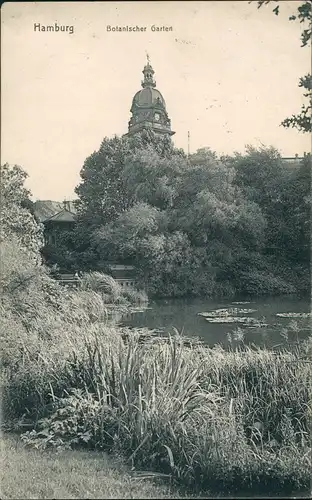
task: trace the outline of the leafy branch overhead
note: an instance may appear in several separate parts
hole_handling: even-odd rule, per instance
[[[294,127],[301,131],[306,132],[311,132],[312,128],[311,123],[312,101],[312,75],[308,74],[300,78],[299,86],[305,89],[304,97],[308,99],[308,105],[302,105],[301,111],[298,115],[293,115],[289,118],[283,119],[282,125],[285,127]]]
[[[294,114],[290,117],[287,118],[280,124],[287,128],[291,127],[296,128],[300,131],[305,132],[311,132],[312,130],[311,117],[312,105],[312,78],[311,74],[307,74],[299,79],[299,87],[304,89],[305,93],[303,95],[307,100],[307,104],[302,105],[300,113]],[[298,21],[304,25],[300,36],[301,42],[301,47],[311,46],[312,30],[312,5],[311,1],[304,1],[306,2],[297,3],[298,6],[294,14],[288,17],[289,21]],[[283,7],[281,7],[282,3],[277,0],[274,0],[274,5],[279,4],[273,8],[274,15],[279,15],[281,12]],[[262,7],[263,5],[272,4],[272,0],[258,0],[258,8]]]

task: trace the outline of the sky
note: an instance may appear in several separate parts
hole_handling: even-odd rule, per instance
[[[287,19],[297,8],[297,1],[282,1],[279,17],[273,14],[271,5],[257,9],[257,2],[230,1],[184,2],[35,2],[7,3],[2,5],[1,54],[2,67],[1,76],[2,93],[1,120],[1,163],[18,164],[28,173],[27,185],[35,199],[67,200],[75,198],[74,188],[80,181],[80,171],[86,158],[99,148],[103,137],[126,134],[133,95],[141,88],[142,72],[148,51],[154,71],[158,89],[164,96],[174,132],[174,144],[186,150],[189,130],[191,153],[202,147],[208,147],[220,154],[230,154],[236,151],[244,152],[246,144],[274,146],[285,156],[293,156],[310,150],[310,137],[295,130],[282,128],[279,123],[288,116],[299,111],[303,102],[302,93],[298,86],[299,77],[308,72],[311,66],[309,48],[300,48],[300,24]],[[73,32],[50,32],[34,30],[34,25],[55,25],[73,27]],[[147,27],[145,32],[109,32],[107,26],[127,26]],[[172,27],[172,31],[151,31],[153,25],[159,27]]]

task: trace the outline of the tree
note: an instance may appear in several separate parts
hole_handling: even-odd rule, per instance
[[[298,115],[293,115],[289,118],[283,119],[282,125],[287,128],[291,127],[296,128],[300,131],[305,132],[312,132],[311,118],[312,106],[311,104],[312,100],[312,74],[308,74],[303,77],[301,77],[299,83],[299,87],[303,88],[307,91],[302,95],[308,100],[308,104],[302,106],[301,111]]]
[[[235,183],[243,189],[248,198],[256,203],[266,212],[274,201],[278,201],[280,196],[280,186],[285,176],[289,178],[290,173],[289,169],[285,168],[279,151],[275,148],[262,146],[258,148],[248,145],[245,154],[234,153],[234,157],[230,158],[228,162],[235,169],[236,173]]]
[[[117,219],[95,230],[93,237],[96,243],[99,255],[104,259],[114,259],[131,260],[139,265],[141,255],[138,251],[140,241],[150,235],[156,234],[158,232],[161,216],[160,210],[145,203],[137,203],[127,211],[123,212]]]
[[[146,203],[161,207],[170,199],[171,185],[167,178],[168,174],[166,165],[172,156],[179,162],[185,158],[184,152],[175,148],[169,136],[161,136],[149,130],[130,137],[124,137],[105,138],[99,149],[87,158],[81,171],[81,182],[75,190],[79,197],[77,222],[74,234],[77,264],[84,268],[91,267],[99,257],[97,239],[92,236],[98,229],[112,223],[138,203]]]
[[[276,267],[279,262],[284,262],[284,267],[293,268],[297,264],[307,266],[309,259],[310,184],[311,180],[310,155],[305,156],[301,163],[297,165],[290,165],[283,161],[278,151],[272,147],[262,147],[258,149],[248,146],[244,155],[238,153],[226,160],[236,171],[236,182],[243,191],[246,198],[258,205],[266,221],[265,241],[263,250],[265,255],[270,256]]]
[[[172,206],[177,195],[177,180],[188,167],[186,159],[181,156],[178,150],[172,150],[170,155],[164,158],[151,144],[142,149],[136,150],[133,154],[128,157],[122,176],[128,191],[128,197],[134,202],[146,202],[163,210]]]
[[[117,137],[104,139],[98,151],[89,156],[86,160],[80,173],[82,181],[75,190],[79,197],[78,206],[78,222],[83,221],[90,230],[94,227],[110,222],[115,219],[123,212],[129,208],[136,202],[136,198],[131,188],[127,184],[132,181],[131,164],[136,161],[140,161],[136,155],[138,151],[145,151],[145,154],[154,154],[157,159],[169,158],[174,154],[184,156],[180,149],[176,151],[170,138],[166,136],[162,137],[151,131],[146,131],[131,137]]]
[[[224,244],[236,246],[236,243],[243,244],[244,239],[249,246],[261,247],[265,223],[258,206],[254,203],[245,199],[241,190],[235,183],[235,169],[229,164],[225,164],[216,158],[215,154],[202,149],[190,157],[190,164],[179,182],[179,195],[174,203],[172,221],[173,227],[186,231],[194,245],[205,245],[215,239]]]
[[[281,246],[287,250],[287,258],[291,261],[292,266],[303,265],[307,276],[309,274],[311,229],[310,225],[311,221],[311,155],[306,155],[296,169],[291,170],[288,180],[284,185],[281,195],[281,200],[283,207],[282,217],[283,225],[282,232],[284,239]]]
[[[303,105],[301,109],[301,112],[286,119],[281,123],[285,128],[292,127],[296,128],[300,131],[305,132],[311,132],[312,130],[311,116],[312,108],[312,74],[307,74],[299,79],[299,87],[304,89],[304,96],[307,100],[307,104]],[[311,28],[312,24],[312,6],[311,1],[305,1],[298,4],[296,11],[289,18],[290,22],[297,20],[304,25],[304,29],[302,29],[301,38],[301,47],[311,46],[311,42],[312,32]],[[274,14],[279,16],[282,2],[278,2],[278,0],[273,1],[278,4],[273,10]],[[272,0],[258,0],[258,8],[272,3]],[[307,23],[309,27],[305,27]]]
[[[30,198],[30,192],[25,188],[24,183],[27,177],[26,172],[20,167],[16,165],[12,166],[5,164],[0,169],[0,233],[2,241],[7,240],[12,236],[16,237],[24,249],[36,259],[39,259],[39,251],[43,244],[43,230],[42,226],[38,225],[33,216],[30,209],[32,204]]]
[[[32,203],[30,199],[30,192],[25,188],[24,183],[27,176],[26,172],[20,167],[16,165],[12,166],[5,164],[0,167],[0,242],[1,246],[0,273],[0,278],[1,292],[7,292],[11,296],[15,295],[22,289],[30,284],[41,272],[41,263],[40,250],[43,245],[43,231],[42,226],[38,225],[31,212]],[[7,298],[6,293],[2,294],[2,301]]]
[[[101,269],[110,260],[135,264],[139,281],[146,286],[149,293],[160,296],[207,295],[231,295],[237,291],[251,290],[257,294],[257,286],[262,293],[294,290],[275,271],[277,260],[272,261],[269,249],[275,246],[286,261],[286,269],[293,257],[285,250],[305,234],[303,229],[296,233],[294,228],[295,220],[290,213],[302,193],[304,174],[298,179],[291,170],[284,165],[279,152],[272,148],[259,148],[247,147],[246,154],[219,159],[216,153],[207,148],[202,148],[188,157],[173,147],[169,138],[158,137],[152,133],[148,132],[131,137],[105,139],[99,151],[86,161],[82,174],[80,209],[77,227],[77,239],[82,250],[82,261],[91,268]],[[305,201],[299,204],[300,219],[306,221],[307,216]],[[287,195],[293,202],[285,209]],[[292,222],[287,228],[287,216]],[[248,288],[249,278],[253,284]]]
[[[103,140],[99,150],[91,154],[86,160],[80,173],[82,181],[75,190],[79,197],[78,204],[78,220],[83,220],[86,227],[91,228],[110,221],[118,217],[118,215],[128,208],[130,200],[127,199],[125,188],[121,175],[125,165],[125,158],[130,152],[129,140],[122,138],[115,137],[111,139],[106,138]]]

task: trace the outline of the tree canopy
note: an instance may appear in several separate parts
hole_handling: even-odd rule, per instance
[[[306,165],[308,156],[302,165],[291,168],[283,161],[278,151],[272,147],[255,148],[248,145],[245,153],[222,158],[208,148],[203,148],[188,156],[174,147],[170,139],[149,132],[129,137],[105,138],[98,151],[87,158],[81,173],[81,184],[76,188],[80,199],[75,240],[76,244],[75,257],[82,267],[101,269],[109,260],[135,264],[139,280],[152,294],[169,296],[234,294],[246,292],[253,275],[253,292],[293,290],[293,284],[288,286],[284,276],[288,263],[296,261],[300,269],[306,268],[308,260],[307,247],[309,243],[308,226],[308,197],[307,189],[310,173]],[[267,276],[271,276],[270,286],[266,286]]]

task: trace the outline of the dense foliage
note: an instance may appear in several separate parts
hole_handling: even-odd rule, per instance
[[[166,340],[142,336],[139,331],[117,328],[107,320],[107,303],[120,304],[124,300],[140,302],[144,297],[126,296],[111,278],[97,273],[86,274],[78,291],[64,289],[51,279],[38,258],[38,227],[33,218],[24,213],[22,182],[14,183],[16,197],[10,187],[17,174],[19,181],[21,171],[7,167],[3,178],[2,195],[6,210],[6,226],[1,238],[5,251],[1,257],[3,268],[0,307],[2,426],[23,432],[23,442],[41,449],[54,447],[58,449],[84,447],[122,453],[136,469],[150,469],[167,475],[177,483],[194,490],[232,494],[245,490],[261,493],[307,490],[310,484],[310,414],[309,407],[311,371],[311,339],[299,344],[292,351],[272,352],[265,349],[251,349],[241,345],[238,349],[226,351],[217,346],[213,349],[185,342],[178,334]],[[124,244],[122,236],[116,247],[128,253],[139,248],[143,257],[149,252],[155,260],[166,265],[175,286],[182,282],[173,279],[176,259],[189,260],[191,273],[205,257],[211,267],[212,256],[204,253],[204,243],[212,231],[222,236],[224,248],[233,243],[234,217],[248,226],[250,242],[256,253],[265,243],[261,211],[243,198],[243,190],[228,180],[229,189],[213,191],[213,187],[224,167],[206,150],[186,172],[178,157],[170,166],[179,172],[178,183],[168,173],[168,183],[160,196],[154,192],[156,202],[133,200],[131,208],[120,213],[109,227],[103,226],[98,245],[105,241],[109,248],[116,240],[107,238],[111,230],[118,237],[119,224],[132,236]],[[187,218],[178,202],[184,196],[193,200],[191,207],[201,224],[204,240],[188,224]],[[251,228],[243,210],[247,202],[252,206],[259,221],[255,229]],[[210,175],[212,188],[198,195],[198,187],[205,175]],[[25,221],[25,232],[33,227],[32,238],[25,239],[20,226],[13,221]],[[198,163],[200,159],[211,162],[212,172],[207,174]],[[138,229],[145,237],[137,238],[134,221],[141,217]],[[135,158],[144,165],[142,151]],[[192,175],[192,184],[185,182],[185,175]],[[237,248],[244,248],[246,241],[241,239]],[[228,196],[227,203],[222,203],[221,194]],[[254,240],[254,230],[259,235],[259,242]],[[158,152],[155,161],[163,162]],[[234,203],[236,191],[239,202]],[[164,242],[167,254],[161,249]],[[163,192],[175,194],[166,197]],[[175,192],[177,183],[181,188]],[[210,216],[205,218],[208,208]]]
[[[30,192],[25,188],[24,183],[27,177],[26,172],[16,165],[12,166],[5,164],[0,167],[0,235],[1,241],[8,241],[12,238],[18,238],[24,251],[33,256],[37,257],[40,249],[43,243],[43,228],[37,224],[32,214],[32,203],[30,199]]]
[[[104,139],[99,150],[87,158],[81,172],[81,182],[75,191],[79,194],[77,226],[74,235],[75,249],[70,252],[69,264],[84,269],[103,270],[108,261],[135,264],[139,283],[147,289],[149,294],[160,296],[183,296],[187,295],[228,296],[235,294],[277,294],[308,290],[309,277],[310,161],[309,155],[300,163],[286,164],[274,147],[246,148],[246,153],[220,158],[208,148],[203,148],[188,157],[180,150],[175,148],[169,138],[145,132],[132,137]],[[62,259],[67,254],[62,250]]]
[[[81,281],[81,289],[79,295],[75,290],[65,289],[51,278],[49,269],[43,264],[40,255],[40,250],[43,244],[42,229],[32,214],[29,193],[24,187],[25,173],[20,167],[5,165],[1,168],[1,230],[0,317],[1,359],[4,366],[7,362],[7,356],[23,347],[40,353],[42,338],[56,345],[58,340],[68,329],[72,330],[73,340],[78,330],[86,323],[89,325],[107,318],[107,306],[113,304],[123,306],[142,303],[146,300],[145,294],[121,288],[110,276],[86,274]]]

